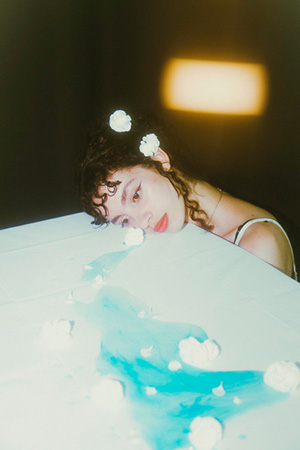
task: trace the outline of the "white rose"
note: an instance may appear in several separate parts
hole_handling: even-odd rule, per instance
[[[300,371],[298,367],[292,362],[285,361],[281,361],[273,364],[269,366],[264,375],[264,382],[271,387],[276,390],[282,392],[289,392],[296,389],[300,382]]]
[[[202,368],[206,366],[211,362],[219,355],[220,351],[219,347],[215,342],[210,339],[206,340],[202,343],[193,337],[190,337],[179,342],[179,352],[180,356],[185,363],[191,365],[195,367]]]
[[[112,129],[117,132],[128,132],[131,128],[131,118],[125,111],[121,110],[116,110],[112,115],[111,113],[109,120],[109,124]]]
[[[215,447],[216,443],[220,441],[222,437],[223,432],[221,423],[213,417],[203,417],[197,416],[192,422],[190,426],[191,431],[189,434],[189,440],[196,450],[211,450]]]
[[[157,137],[154,133],[150,133],[143,137],[140,143],[140,147],[139,148],[141,153],[143,153],[146,157],[155,155],[158,150],[160,143],[160,142]]]
[[[125,245],[130,246],[137,246],[142,244],[144,239],[144,233],[142,229],[138,228],[134,228],[130,227],[132,228],[128,228],[125,235],[125,242],[124,240]]]

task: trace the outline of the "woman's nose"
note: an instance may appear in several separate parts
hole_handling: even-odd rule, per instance
[[[148,227],[149,227],[151,218],[152,218],[152,213],[148,212],[144,212],[140,214],[135,219],[138,224],[138,226],[144,230],[145,232]]]

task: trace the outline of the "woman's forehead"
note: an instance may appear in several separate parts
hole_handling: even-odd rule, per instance
[[[121,169],[117,171],[116,171],[109,176],[108,181],[113,183],[116,182],[121,182],[121,184],[127,183],[130,179],[136,178],[140,178],[141,180],[146,179],[150,178],[148,177],[153,177],[153,175],[159,175],[157,171],[153,168],[149,167],[137,166],[133,166],[135,167]]]
[[[114,172],[108,177],[108,181],[114,181],[121,180],[122,182],[122,179],[127,177],[128,176],[134,171],[135,167],[131,167],[133,168],[126,168],[118,170]]]
[[[144,174],[153,172],[153,168],[141,166],[139,165],[140,166],[135,166],[121,169],[114,172],[110,175],[109,180],[110,181],[115,181],[118,179],[125,178],[137,173]]]

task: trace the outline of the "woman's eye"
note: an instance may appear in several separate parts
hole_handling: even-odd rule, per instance
[[[123,227],[127,226],[129,223],[129,218],[127,217],[125,217],[122,222],[121,225]]]
[[[138,200],[140,196],[139,192],[138,191],[134,193],[136,194],[133,195],[133,200]]]
[[[141,195],[141,192],[140,185],[137,190],[135,192],[133,196],[133,201],[135,201],[139,200],[139,199]]]

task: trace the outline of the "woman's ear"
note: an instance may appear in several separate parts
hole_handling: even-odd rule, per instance
[[[169,157],[166,152],[165,152],[159,147],[156,153],[151,157],[152,159],[161,163],[165,171],[169,171],[171,166]]]

